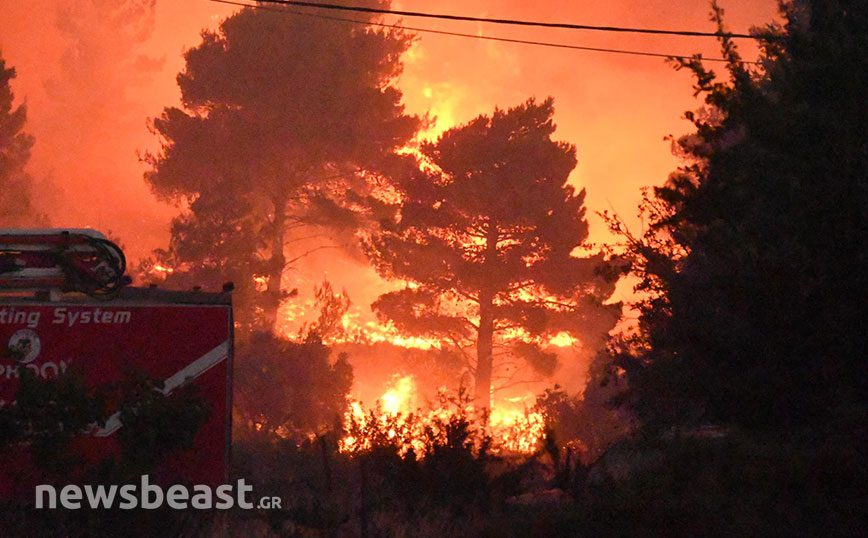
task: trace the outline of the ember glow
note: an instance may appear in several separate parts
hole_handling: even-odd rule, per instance
[[[174,272],[174,268],[164,266],[160,264],[154,264],[152,268],[153,268],[153,270],[159,273],[170,274]]]

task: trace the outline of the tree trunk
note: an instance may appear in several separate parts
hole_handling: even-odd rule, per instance
[[[483,292],[480,296],[480,311],[479,328],[476,347],[477,353],[477,362],[475,380],[475,404],[478,409],[491,409],[491,384],[493,361],[493,332],[494,327],[493,310],[493,298],[491,294]]]
[[[268,282],[264,300],[262,305],[264,322],[264,327],[274,332],[277,330],[277,311],[283,296],[281,289],[282,274],[286,264],[286,258],[284,254],[284,250],[286,215],[286,200],[280,197],[276,197],[272,200],[274,207],[274,214],[271,233],[271,255],[268,261]]]
[[[477,353],[477,361],[475,381],[475,402],[478,409],[491,409],[491,387],[493,363],[494,309],[494,293],[492,289],[494,282],[485,282],[479,296],[479,324],[476,349]],[[483,263],[486,268],[490,268],[498,263],[497,256],[498,229],[495,223],[489,222]],[[490,269],[486,274],[495,274]]]

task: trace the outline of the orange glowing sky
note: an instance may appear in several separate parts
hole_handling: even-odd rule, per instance
[[[37,138],[29,169],[39,182],[37,206],[59,227],[88,226],[114,233],[134,261],[168,242],[168,222],[178,210],[154,200],[142,178],[143,167],[136,152],[154,148],[157,140],[146,130],[146,120],[179,100],[174,78],[183,65],[181,51],[199,43],[199,32],[239,8],[200,0],[156,0],[156,14],[147,39],[140,43],[123,39],[100,21],[100,10],[114,3],[106,0],[84,0],[74,4],[57,0],[3,0],[0,4],[0,48],[8,63],[19,71],[13,90],[28,106],[28,131]],[[610,239],[595,211],[614,209],[634,225],[640,187],[662,183],[677,164],[663,136],[688,132],[689,124],[680,117],[685,110],[696,108],[689,73],[675,71],[661,59],[556,49],[425,34],[404,57],[405,69],[399,82],[409,112],[436,114],[440,130],[500,107],[509,107],[532,97],[555,97],[557,137],[578,145],[579,163],[571,182],[586,188],[592,241]],[[403,0],[392,4],[397,9],[602,25],[712,30],[707,0],[615,0],[592,2],[558,0],[536,3],[514,0],[439,1]],[[706,38],[653,36],[508,27],[443,21],[408,19],[406,25],[486,35],[668,53],[718,55],[715,40]],[[776,19],[776,0],[721,0],[730,30],[739,31]],[[71,18],[59,12],[61,5],[80,13],[77,29],[69,30]],[[750,42],[740,43],[749,60],[757,53]],[[322,273],[325,269],[317,267],[299,275]],[[369,292],[363,292],[353,302],[364,303]]]

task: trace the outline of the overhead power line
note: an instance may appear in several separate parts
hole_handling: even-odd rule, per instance
[[[367,21],[302,12],[284,9],[275,9],[261,4],[254,4],[228,0],[208,0],[212,2],[266,10],[293,15],[317,18],[335,21],[413,31],[416,32],[501,42],[540,46],[555,48],[651,57],[680,60],[692,60],[693,56],[621,49],[606,48],[583,46],[570,44],[489,36],[439,30],[376,22]],[[729,60],[718,58],[702,58],[702,61],[715,62],[729,62]],[[759,64],[753,61],[740,60],[736,63],[747,64]]]
[[[476,17],[459,15],[385,9],[293,0],[257,0],[263,3],[267,3],[327,10],[344,11],[377,14],[471,22],[478,22],[495,24],[596,31],[649,34],[703,37],[722,37],[748,39],[762,39],[761,37],[748,34],[723,32],[707,32],[687,30],[676,30],[637,28],[548,22],[496,18]]]

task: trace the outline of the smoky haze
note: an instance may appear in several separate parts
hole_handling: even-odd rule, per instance
[[[34,204],[56,227],[92,227],[119,237],[132,261],[145,255],[167,240],[167,222],[178,210],[156,201],[142,180],[143,167],[137,153],[154,146],[154,138],[147,130],[147,118],[156,114],[164,104],[178,100],[174,77],[182,64],[179,53],[196,42],[198,30],[212,23],[211,15],[229,12],[213,5],[194,3],[186,5],[150,0],[115,2],[92,0],[72,4],[60,1],[14,2],[0,4],[0,17],[3,21],[0,44],[9,64],[19,73],[13,84],[17,97],[28,104],[27,131],[37,138],[29,166],[37,182],[34,192]],[[177,21],[188,21],[188,28],[178,27]]]
[[[198,44],[200,30],[212,27],[238,7],[208,2],[127,1],[122,3],[93,0],[71,4],[57,0],[9,0],[0,4],[0,49],[19,74],[13,83],[17,96],[28,103],[28,131],[37,137],[30,169],[43,184],[36,201],[58,226],[88,225],[112,231],[122,239],[131,258],[139,258],[166,242],[168,222],[177,210],[155,201],[145,185],[136,152],[155,148],[155,138],[146,130],[146,120],[179,100],[175,77],[183,66],[181,51]],[[421,40],[402,58],[406,68],[399,82],[409,113],[431,112],[438,120],[430,136],[498,106],[508,106],[531,96],[554,96],[558,105],[559,135],[579,147],[579,163],[571,181],[588,188],[588,205],[593,212],[611,206],[632,217],[639,186],[661,183],[677,163],[662,136],[682,133],[688,125],[677,118],[685,110],[695,108],[688,74],[676,73],[658,59],[546,49],[420,33]],[[437,11],[476,15],[653,27],[710,29],[707,2],[694,0],[638,4],[624,0],[597,5],[560,1],[531,6],[521,2],[438,3]],[[469,23],[407,20],[403,23],[427,28],[597,46],[717,56],[715,41],[698,38],[587,33],[562,30],[528,30]],[[740,31],[776,18],[776,1],[749,2],[744,0],[722,2],[731,29]],[[395,2],[394,9],[424,10],[430,7],[419,1]],[[599,221],[591,220],[592,241],[609,238]],[[744,43],[749,58],[754,46]]]
[[[141,177],[146,168],[137,156],[158,146],[156,141],[146,124],[165,107],[177,105],[179,93],[174,77],[183,69],[182,51],[200,43],[199,31],[214,27],[239,8],[205,1],[182,2],[143,0],[117,2],[90,0],[72,4],[58,0],[8,0],[0,5],[0,49],[19,75],[13,82],[17,97],[28,104],[28,131],[37,138],[29,168],[37,181],[34,204],[56,226],[97,228],[119,239],[132,262],[167,244],[169,221],[182,209],[156,200]],[[683,133],[689,125],[678,117],[686,110],[696,108],[688,74],[676,72],[659,59],[549,49],[420,33],[420,38],[402,58],[405,68],[398,82],[408,114],[431,114],[437,121],[422,135],[429,138],[494,108],[511,106],[533,96],[553,96],[557,105],[557,138],[577,145],[579,162],[569,182],[586,190],[591,242],[602,242],[611,239],[594,212],[613,208],[638,227],[633,215],[640,187],[662,183],[677,164],[663,135]],[[616,25],[712,30],[705,0],[641,3],[624,0],[596,4],[559,1],[542,3],[480,1],[471,4],[451,0],[437,4],[436,11],[471,15]],[[646,36],[514,28],[468,23],[406,19],[406,25],[484,35],[681,54],[701,53],[718,57],[715,40],[680,37]],[[374,319],[368,305],[389,288],[361,257],[336,247],[300,260],[285,276],[288,286],[299,289],[298,302],[311,301],[313,286],[326,278],[338,289],[346,288],[361,324]],[[775,19],[776,1],[722,1],[729,27],[736,32]],[[408,0],[393,3],[394,9],[431,11],[430,3]],[[577,367],[566,379],[574,387],[584,382],[584,368]],[[756,56],[753,43],[742,43],[747,58]],[[300,251],[312,245],[299,243]]]

